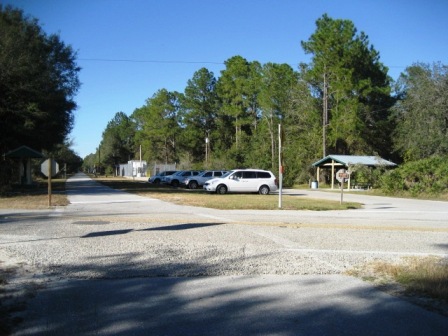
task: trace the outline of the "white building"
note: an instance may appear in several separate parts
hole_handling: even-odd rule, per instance
[[[119,166],[117,166],[118,171],[117,174],[118,176],[135,177],[143,177],[147,176],[147,163],[146,161],[138,160],[132,160],[125,164],[119,164]]]

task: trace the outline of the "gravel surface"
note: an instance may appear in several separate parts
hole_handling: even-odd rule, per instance
[[[286,274],[333,274],[342,273],[354,267],[376,259],[395,261],[405,256],[445,255],[448,238],[447,231],[413,231],[390,229],[339,228],[329,227],[308,227],[295,224],[239,223],[232,218],[231,223],[209,219],[188,214],[175,214],[158,212],[154,213],[129,215],[129,204],[116,204],[114,217],[102,214],[101,205],[95,205],[99,215],[85,217],[85,213],[77,211],[45,212],[30,214],[11,214],[1,216],[0,235],[0,248],[11,257],[15,256],[52,274],[66,278],[108,278],[231,275]],[[128,212],[118,215],[120,206]]]
[[[398,261],[403,257],[436,255],[448,258],[448,208],[446,203],[346,195],[347,201],[364,202],[364,210],[332,211],[323,212],[309,211],[226,211],[176,205],[154,199],[150,199],[115,191],[80,176],[68,182],[69,206],[42,211],[0,210],[0,266],[6,270],[16,270],[9,274],[5,293],[0,293],[0,300],[12,292],[21,297],[31,297],[47,282],[52,282],[52,286],[85,279],[119,279],[142,278],[191,279],[215,279],[209,276],[221,276],[225,279],[272,277],[277,275],[290,276],[302,275],[317,276],[328,275],[332,277],[375,260]],[[317,192],[292,191],[297,197],[336,198],[337,194]],[[66,333],[73,325],[67,324],[62,334]],[[20,309],[22,302],[15,302]],[[33,327],[34,320],[28,322]]]

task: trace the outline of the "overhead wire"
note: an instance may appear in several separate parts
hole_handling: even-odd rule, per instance
[[[173,61],[167,60],[147,60],[125,59],[115,59],[95,58],[78,58],[79,61],[86,61],[107,62],[118,62],[139,63],[156,63],[177,64],[211,64],[222,65],[226,64],[224,62],[204,61],[185,61],[171,60]]]

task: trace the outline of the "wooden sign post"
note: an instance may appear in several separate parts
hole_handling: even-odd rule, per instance
[[[340,204],[344,203],[343,202],[343,194],[344,184],[345,180],[349,178],[350,174],[349,172],[348,172],[344,169],[340,169],[336,174],[336,178],[341,184],[341,193]]]
[[[52,180],[51,182],[52,176],[52,160],[53,159],[49,158],[48,173],[48,206],[51,207],[52,201],[51,203],[52,193]]]
[[[57,174],[59,171],[59,166],[57,162],[55,161],[50,157],[41,164],[41,173],[46,176],[47,176],[48,180],[48,206],[51,207],[52,203],[52,176],[53,174]]]

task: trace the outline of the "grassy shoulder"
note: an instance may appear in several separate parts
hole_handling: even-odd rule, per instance
[[[111,178],[99,177],[94,179],[105,185],[115,189],[137,194],[141,196],[155,198],[177,204],[210,208],[225,210],[278,210],[279,196],[274,194],[269,195],[249,194],[230,194],[222,195],[206,193],[204,190],[191,190],[180,188],[175,188],[163,185],[153,185],[143,181],[137,181],[120,178]],[[316,211],[337,210],[357,209],[362,207],[361,203],[347,202],[341,203],[336,201],[309,199],[300,196],[282,195],[282,210],[312,210]]]
[[[442,314],[448,317],[448,260],[439,257],[431,256],[422,258],[412,257],[403,258],[399,263],[388,263],[381,261],[376,261],[356,268],[347,272],[350,275],[355,276],[372,283],[380,289],[385,291],[392,295],[398,296],[419,305]]]
[[[417,194],[412,194],[411,192],[402,190],[398,191],[390,192],[386,192],[378,188],[374,188],[370,189],[352,189],[350,190],[344,189],[344,194],[353,194],[360,195],[377,196],[386,197],[403,198],[438,201],[448,201],[448,189],[442,192],[436,193],[421,192]],[[340,193],[340,189],[336,186],[332,191],[331,185],[325,184],[320,184],[319,187],[320,189],[324,189],[329,192]],[[309,188],[309,185],[296,185],[292,188],[300,189],[304,189]]]
[[[48,209],[48,184],[46,180],[38,180],[31,186],[14,185],[11,190],[0,196],[0,209],[30,209],[34,210],[39,209]],[[65,206],[69,204],[65,191],[65,179],[52,179],[52,187],[51,206]]]

